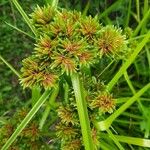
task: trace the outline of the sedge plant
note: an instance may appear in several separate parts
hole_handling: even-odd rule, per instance
[[[30,131],[32,132],[33,127],[37,131],[38,135],[33,141],[33,145],[39,140],[39,134],[43,131],[48,118],[51,113],[51,110],[57,114],[47,128],[49,133],[53,133],[53,129],[55,131],[54,135],[49,135],[53,145],[53,149],[74,150],[86,149],[84,150],[107,149],[112,148],[124,150],[124,146],[120,142],[142,146],[146,147],[150,147],[150,141],[142,138],[138,138],[136,143],[136,138],[123,136],[119,135],[115,135],[112,131],[117,132],[112,125],[113,121],[120,115],[145,92],[150,88],[150,83],[143,87],[140,91],[136,93],[121,106],[117,106],[117,101],[114,94],[111,90],[128,68],[134,61],[136,57],[148,41],[150,37],[150,32],[147,33],[144,38],[134,50],[132,49],[133,45],[128,38],[127,32],[123,32],[122,29],[112,25],[102,25],[99,21],[99,17],[86,16],[77,11],[71,11],[56,7],[58,2],[59,1],[53,1],[52,5],[47,5],[42,7],[37,6],[34,11],[30,16],[30,20],[26,15],[16,0],[13,1],[35,35],[35,47],[31,55],[26,58],[22,61],[21,75],[19,79],[23,89],[28,88],[32,90],[38,89],[39,99],[33,101],[31,110],[25,114],[25,117],[18,126],[17,129],[6,138],[6,143],[2,146],[2,150],[7,150],[20,134],[23,139],[25,137],[30,125]],[[101,62],[108,63],[122,61],[123,63],[120,69],[107,85],[100,78],[99,72]],[[39,129],[37,122],[33,124],[29,123],[34,116],[47,99],[49,99],[46,107],[39,124]],[[42,143],[40,148],[50,148],[49,143],[46,143],[46,146]],[[109,135],[108,141],[112,144],[108,145],[104,139]],[[42,96],[40,97],[39,91],[44,91]],[[28,134],[28,138],[32,138],[32,135]],[[146,143],[142,144],[141,145],[142,141]],[[108,71],[106,66],[106,71]],[[133,142],[130,141],[131,138]]]

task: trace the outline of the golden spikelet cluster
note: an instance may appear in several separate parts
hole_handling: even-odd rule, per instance
[[[65,125],[60,123],[61,124],[59,124],[55,127],[57,131],[56,133],[58,138],[59,138],[64,141],[70,141],[76,137],[79,133],[79,130],[75,128],[72,128],[74,127],[70,125],[68,126]]]
[[[81,140],[79,139],[74,139],[74,140],[67,142],[63,145],[62,150],[80,150],[81,148]]]
[[[56,133],[58,138],[62,141],[61,148],[61,149],[66,150],[67,148],[70,149],[77,150],[75,149],[80,149],[81,145],[81,142],[80,137],[81,139],[79,120],[77,113],[77,112],[74,107],[68,104],[69,105],[61,106],[59,107],[57,111],[58,112],[59,122],[56,126]]]
[[[101,93],[91,102],[90,107],[93,109],[99,109],[100,112],[104,113],[109,112],[107,113],[112,113],[115,109],[115,101],[112,96],[111,94],[104,92],[106,93]]]
[[[54,87],[56,82],[58,78],[58,76],[54,73],[52,71],[48,71],[40,69],[39,64],[39,62],[35,59],[30,57],[23,60],[23,66],[21,70],[22,72],[21,84],[23,85],[23,88],[29,87],[33,88],[32,87],[36,85],[37,86],[41,86],[45,88],[45,89],[49,88]]]
[[[99,58],[100,60],[99,54],[115,57],[119,58],[122,57],[125,52],[126,45],[125,38],[122,34],[121,30],[113,26],[109,26],[103,27],[98,21],[97,17],[94,18],[90,16],[82,16],[80,12],[74,11],[68,11],[64,9],[56,10],[49,5],[42,7],[37,6],[35,10],[31,15],[32,21],[36,28],[38,32],[37,40],[36,41],[34,51],[31,57],[35,59],[28,58],[23,61],[22,73],[22,77],[21,82],[24,88],[29,87],[31,88],[36,85],[46,88],[50,88],[54,86],[57,79],[60,75],[65,74],[70,75],[75,72],[80,71],[80,67],[88,67],[94,64]]]
[[[100,33],[100,37],[99,37],[97,42],[99,49],[99,50],[102,55],[104,54],[112,56],[110,57],[114,57],[118,58],[123,56],[125,55],[121,55],[126,53],[126,46],[125,37],[126,36],[122,35],[122,32],[120,28],[117,28],[113,26],[109,26],[109,25],[107,26],[102,28],[102,29]]]
[[[78,117],[76,113],[71,107],[67,106],[63,107],[65,106],[60,106],[57,111],[58,113],[59,118],[60,118],[62,123],[67,125],[71,124],[69,125],[73,125],[73,126],[78,124],[79,123],[78,120],[79,122]]]
[[[55,10],[49,5],[48,6],[40,7],[39,8],[38,4],[35,10],[31,15],[32,19],[33,19],[33,23],[37,25],[45,25],[49,23],[51,21],[52,21],[53,18],[55,14]]]

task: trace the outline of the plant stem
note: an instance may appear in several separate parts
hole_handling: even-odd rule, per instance
[[[36,38],[26,32],[11,24],[7,22],[5,22],[7,25],[14,29],[27,36],[33,39],[34,39]]]
[[[53,104],[58,94],[59,90],[59,86],[58,86],[54,89],[53,89],[52,93],[49,99],[49,103],[48,103],[44,112],[41,120],[39,126],[40,131],[42,129],[45,122],[48,116],[52,105],[49,104]]]
[[[66,82],[64,86],[64,100],[66,104],[67,104],[69,100],[68,101],[69,98],[69,94],[68,96],[69,90],[69,86],[67,82]]]
[[[134,145],[144,147],[150,147],[150,140],[149,139],[139,138],[127,136],[122,136],[113,134],[114,137],[118,139],[118,141],[125,143]],[[103,132],[101,132],[100,135],[101,137],[107,140],[108,138],[108,134],[107,134]]]
[[[128,4],[129,2],[128,7],[128,9],[127,16],[125,20],[125,27],[128,27],[131,13],[131,10],[132,0],[129,0]]]
[[[150,9],[149,9],[143,18],[139,23],[135,30],[134,31],[134,32],[132,36],[135,37],[138,33],[139,31],[142,27],[145,22],[146,22],[150,15]]]
[[[17,0],[12,0],[12,1],[16,7],[18,11],[19,11],[23,18],[30,28],[34,34],[36,36],[37,36],[37,32],[35,28],[32,24],[29,18],[20,5]]]
[[[111,6],[106,9],[104,9],[106,10],[101,13],[100,14],[98,17],[98,19],[100,19],[104,17],[105,16],[107,16],[111,11],[112,13],[112,10],[116,9],[116,7],[120,4],[122,0],[119,0],[117,1],[111,5]]]
[[[119,149],[120,150],[125,150],[119,142],[117,138],[112,134],[111,130],[108,129],[106,130],[110,137],[112,139]]]
[[[87,105],[85,99],[83,95],[83,89],[82,91],[83,87],[82,84],[79,78],[79,75],[76,73],[75,73],[71,75],[71,78],[72,82],[75,95],[77,107],[78,112],[79,116],[80,123],[81,127],[82,135],[85,148],[85,150],[94,150],[94,147],[91,134],[90,123],[88,115]]]
[[[8,63],[0,54],[0,58],[12,71],[13,72],[20,78],[22,76]]]
[[[41,96],[41,88],[38,86],[34,86],[32,89],[32,99],[31,97],[32,104],[32,108],[34,106],[37,101]]]
[[[55,8],[56,10],[59,0],[52,0],[51,6]]]
[[[149,147],[150,149],[150,140],[148,139],[139,138],[133,137],[124,136],[114,135],[120,142],[131,144],[144,147]]]
[[[34,106],[23,120],[20,124],[15,131],[7,141],[4,146],[3,146],[1,150],[7,150],[16,139],[17,137],[22,131],[30,121],[36,113],[40,108],[44,102],[45,102],[48,97],[50,93],[50,90],[48,90],[43,93],[43,94]]]
[[[145,92],[150,88],[150,83],[149,83],[145,86],[131,98],[117,110],[110,116],[105,120],[103,121],[101,121],[95,124],[98,129],[103,131],[108,129],[111,125],[114,120],[122,113],[131,105]]]

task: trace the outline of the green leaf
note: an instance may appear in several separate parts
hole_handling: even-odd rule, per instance
[[[16,139],[17,137],[22,131],[34,116],[38,110],[39,110],[42,105],[46,100],[48,97],[50,93],[50,90],[46,90],[48,91],[45,91],[38,101],[36,103],[34,106],[23,120],[20,124],[15,131],[7,141],[4,146],[3,146],[1,150],[7,150]]]

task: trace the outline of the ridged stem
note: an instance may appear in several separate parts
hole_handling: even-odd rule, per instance
[[[77,107],[79,117],[81,128],[83,140],[84,145],[85,149],[86,150],[94,150],[94,147],[91,134],[90,123],[88,115],[87,105],[84,97],[83,87],[81,82],[79,78],[79,75],[76,73],[75,73],[71,75],[71,78],[72,82],[75,95]]]

